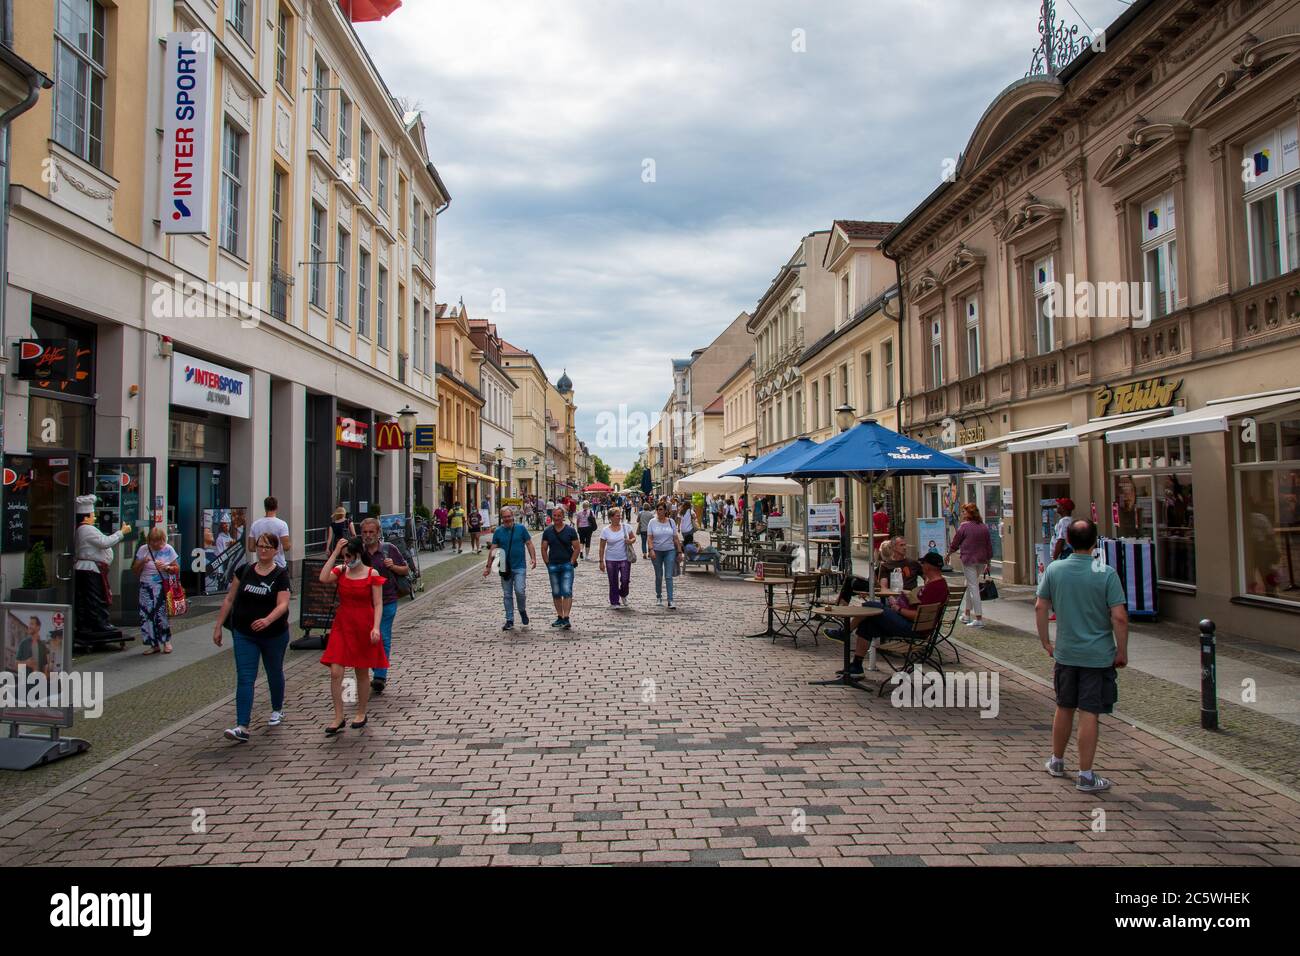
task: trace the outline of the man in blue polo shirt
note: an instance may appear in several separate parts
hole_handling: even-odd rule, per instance
[[[501,509],[500,519],[501,523],[494,532],[488,551],[487,562],[483,574],[485,578],[491,573],[495,554],[500,550],[502,557],[502,565],[500,571],[506,620],[502,631],[513,630],[515,605],[517,605],[522,627],[526,629],[529,625],[529,618],[526,611],[526,573],[529,568],[535,569],[537,563],[535,549],[529,532],[524,526],[516,524],[513,508],[506,507]],[[525,551],[531,561],[530,565],[525,565]]]
[[[1092,766],[1098,741],[1100,713],[1110,714],[1118,697],[1116,669],[1127,665],[1128,620],[1125,595],[1116,571],[1092,556],[1097,542],[1097,526],[1088,519],[1076,519],[1067,526],[1066,539],[1072,553],[1048,565],[1037,587],[1036,622],[1041,644],[1055,663],[1054,681],[1057,704],[1053,726],[1052,755],[1045,767],[1053,777],[1065,777],[1064,754],[1072,732],[1076,708],[1080,713],[1078,740],[1079,768],[1076,790],[1089,793],[1105,791],[1112,786],[1109,780],[1093,773]],[[1056,613],[1056,643],[1054,648],[1049,636],[1049,614]]]

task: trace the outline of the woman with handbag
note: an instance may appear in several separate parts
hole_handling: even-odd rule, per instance
[[[184,600],[184,593],[179,582],[179,556],[167,542],[163,526],[154,526],[148,533],[147,541],[137,550],[132,568],[139,581],[139,610],[141,622],[142,641],[146,646],[145,655],[172,652],[170,620],[172,602]]]
[[[677,522],[670,518],[667,503],[661,502],[656,511],[656,518],[648,524],[647,528],[655,573],[656,602],[659,606],[663,606],[663,593],[665,578],[667,591],[668,609],[675,610],[674,597],[674,577],[681,560],[683,546]]]
[[[260,660],[265,668],[272,709],[267,726],[277,726],[282,723],[285,686],[283,663],[289,640],[289,624],[290,578],[287,570],[275,563],[280,541],[270,532],[259,535],[255,543],[257,559],[255,563],[240,568],[219,611],[213,634],[213,643],[220,648],[223,642],[223,626],[229,616],[237,674],[237,724],[223,733],[226,738],[239,743],[247,742],[255,684]]]
[[[632,527],[623,525],[621,508],[616,507],[610,510],[608,523],[600,532],[599,568],[607,573],[610,605],[615,608],[629,607],[630,567],[636,559],[636,533]]]
[[[961,506],[962,522],[948,547],[945,562],[955,550],[960,553],[963,574],[966,581],[966,590],[962,606],[962,620],[965,625],[978,628],[983,628],[980,577],[987,572],[992,550],[991,536],[976,504],[968,502]]]

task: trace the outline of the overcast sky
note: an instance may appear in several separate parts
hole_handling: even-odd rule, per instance
[[[431,155],[454,200],[438,222],[437,300],[453,303],[463,296],[471,315],[493,318],[505,339],[536,354],[554,382],[565,368],[574,382],[579,434],[607,463],[624,468],[635,459],[635,448],[598,447],[596,422],[601,411],[661,409],[671,388],[670,360],[707,345],[742,310],[752,309],[801,236],[844,218],[898,221],[939,183],[943,161],[957,156],[992,97],[1027,71],[1037,39],[1038,0],[546,0],[479,0],[464,4],[407,0],[387,21],[356,26],[394,95],[416,100],[425,112]],[[1123,0],[1072,0],[1092,27],[1103,28],[1125,10]],[[1057,12],[1084,26],[1065,0]]]

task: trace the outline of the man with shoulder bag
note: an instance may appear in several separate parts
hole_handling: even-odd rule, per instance
[[[501,509],[500,517],[501,522],[494,532],[488,550],[487,563],[482,574],[485,579],[495,568],[501,578],[505,616],[504,632],[513,630],[516,604],[523,629],[529,627],[529,618],[526,609],[526,570],[536,568],[537,560],[535,548],[528,529],[516,523],[513,508],[506,507]],[[530,559],[530,565],[525,566],[525,551]]]
[[[386,658],[391,662],[392,631],[400,597],[411,592],[408,578],[409,568],[396,546],[380,539],[381,526],[377,518],[368,517],[363,520],[360,528],[363,545],[362,558],[365,563],[379,572],[384,578],[382,597],[383,607],[380,628]],[[386,686],[389,668],[375,668],[372,673],[371,687],[374,694],[382,694]]]

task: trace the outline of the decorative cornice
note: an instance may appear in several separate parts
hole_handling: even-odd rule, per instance
[[[1021,235],[1041,225],[1060,220],[1064,217],[1064,208],[1045,202],[1032,193],[1026,193],[1021,208],[1012,214],[1000,233],[1000,238],[1005,242],[1009,242]]]

